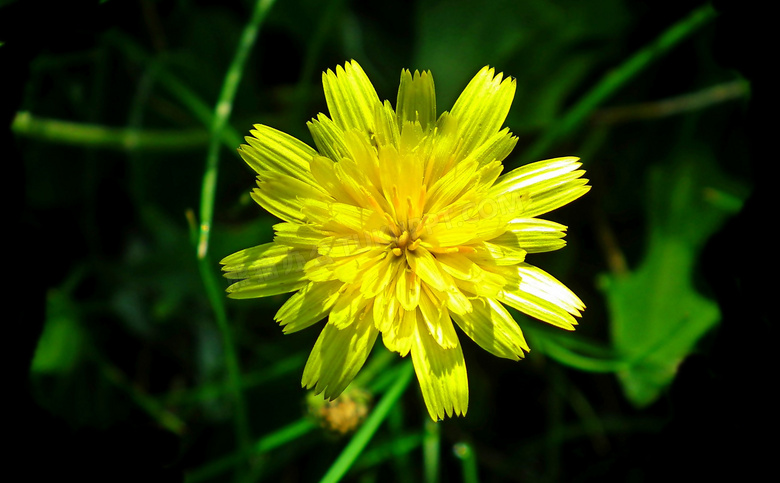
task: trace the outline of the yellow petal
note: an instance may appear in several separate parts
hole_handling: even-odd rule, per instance
[[[446,416],[459,415],[465,415],[468,408],[468,381],[465,362],[460,344],[448,349],[442,348],[428,332],[426,325],[423,321],[418,320],[411,350],[414,367],[429,414],[434,421],[441,420]]]
[[[405,357],[410,351],[415,338],[418,315],[417,309],[409,311],[400,308],[395,318],[386,330],[382,330],[383,343],[388,350],[399,353],[401,357]]]
[[[275,267],[282,263],[290,263],[289,259],[299,257],[303,258],[305,251],[298,250],[294,247],[273,242],[241,250],[222,259],[219,263],[223,265],[222,270],[226,272],[249,272],[255,269],[261,269],[267,267]],[[244,278],[249,275],[239,275],[231,276],[231,278]],[[296,264],[291,263],[290,268]]]
[[[336,173],[335,167],[336,163],[329,158],[324,156],[316,156],[312,159],[311,166],[312,174],[318,184],[338,202],[343,203],[355,203],[355,199],[345,189]]]
[[[470,153],[464,161],[472,159],[478,161],[480,167],[493,161],[501,162],[512,152],[518,140],[509,130],[509,128],[504,128],[487,139]]]
[[[386,251],[375,264],[366,270],[362,277],[361,291],[364,297],[370,298],[387,291],[391,288],[391,280],[394,280],[400,270],[404,269],[401,258],[395,256]]]
[[[461,291],[459,287],[455,286],[443,293],[446,298],[448,310],[452,313],[456,313],[462,315],[466,314],[472,310],[472,305],[467,296]]]
[[[466,256],[480,265],[495,265],[499,266],[516,265],[525,260],[526,252],[524,249],[503,244],[493,243],[497,240],[501,240],[504,235],[493,239],[489,242],[481,242],[471,246],[475,250]]]
[[[223,259],[225,278],[241,280],[228,287],[227,292],[231,298],[250,298],[281,294],[296,290],[306,284],[304,269],[308,256],[308,252],[275,243],[269,243],[240,251]]]
[[[345,203],[330,202],[311,199],[303,199],[299,202],[302,206],[301,211],[306,220],[321,225],[322,229],[348,234],[353,233],[363,234],[365,232],[380,229],[386,221],[373,210]]]
[[[520,289],[524,291],[544,298],[550,302],[566,310],[572,314],[579,317],[582,314],[579,312],[585,309],[584,303],[566,286],[551,275],[539,268],[523,262],[516,267],[521,279]]]
[[[575,319],[567,312],[549,303],[543,299],[526,293],[515,291],[510,292],[508,291],[498,296],[501,302],[526,314],[560,328],[571,331],[577,323]]]
[[[350,283],[358,281],[364,270],[371,265],[378,252],[382,252],[381,248],[372,250],[371,247],[356,248],[351,254],[347,252],[350,248],[348,246],[330,248],[328,253],[322,256],[311,259],[304,266],[304,271],[309,280],[316,281],[322,281],[339,280]],[[345,251],[347,256],[341,256],[340,251]],[[323,251],[322,247],[318,248]]]
[[[324,238],[332,235],[332,232],[324,231],[310,224],[290,223],[280,223],[273,226],[275,234],[274,241],[279,244],[286,245],[294,247],[307,248],[312,252],[312,255],[317,252],[316,247]]]
[[[508,224],[506,232],[498,237],[491,240],[491,243],[511,248],[521,249],[529,253],[534,253],[552,251],[562,248],[567,243],[563,240],[567,227],[551,221],[535,218],[518,218],[513,220]]]
[[[263,297],[282,294],[297,290],[303,287],[308,283],[305,274],[299,272],[277,275],[272,272],[262,272],[232,284],[226,290],[230,298],[241,299]]]
[[[436,102],[433,75],[428,71],[415,71],[413,76],[409,70],[403,69],[401,75],[396,106],[400,125],[406,122],[418,122],[426,130],[436,122]]]
[[[451,284],[451,279],[446,273],[442,272],[441,268],[437,260],[429,251],[421,246],[414,250],[406,250],[406,258],[412,271],[415,273],[426,283],[437,290],[442,291],[446,290]]]
[[[428,193],[425,208],[425,212],[436,213],[442,211],[460,195],[473,181],[480,163],[476,160],[471,160],[457,164],[443,176],[435,181]]]
[[[458,339],[445,303],[435,295],[423,284],[421,293],[419,307],[420,313],[429,333],[441,347],[447,349],[452,348],[458,345]]]
[[[489,197],[475,202],[469,201],[455,205],[447,211],[446,215],[438,219],[436,223],[426,224],[423,247],[456,247],[462,245],[469,245],[494,238],[504,233],[509,218],[498,212],[494,202]]]
[[[375,109],[375,127],[374,138],[378,146],[392,146],[397,148],[399,143],[399,135],[400,131],[398,124],[396,113],[389,101],[385,100],[383,104]]]
[[[364,318],[367,312],[371,312],[367,306],[370,300],[362,297],[359,290],[359,284],[351,284],[343,287],[338,298],[330,311],[328,324],[340,329],[349,326],[357,317]]]
[[[446,110],[439,118],[436,124],[430,156],[426,161],[425,166],[425,180],[426,186],[429,192],[433,185],[441,179],[452,167],[457,165],[456,151],[460,142],[458,135],[458,124],[457,119],[453,118]]]
[[[332,199],[328,194],[315,183],[307,183],[286,175],[275,172],[267,172],[258,176],[257,187],[250,196],[262,207],[283,220],[293,222],[305,222],[305,216],[301,211],[306,200],[316,200],[325,204]]]
[[[459,134],[463,141],[461,148],[461,156],[466,156],[474,149],[478,147],[500,130],[512,104],[516,88],[516,83],[514,79],[507,78],[502,81],[503,73],[494,75],[494,69],[486,66],[471,80],[457,100],[451,111],[451,115],[459,120]]]
[[[460,328],[473,340],[485,350],[497,356],[514,360],[524,357],[524,351],[529,352],[529,348],[518,325],[504,307],[494,299],[481,297],[472,301],[473,311],[463,316],[453,314],[453,318]]]
[[[516,217],[525,218],[531,218],[549,212],[574,200],[585,194],[590,188],[587,184],[588,180],[580,177],[584,174],[584,170],[577,170],[581,165],[576,157],[564,157],[529,164],[516,169],[500,177],[490,191],[490,196],[500,197],[512,193],[519,193],[529,198],[520,204]]]
[[[317,283],[311,282],[290,297],[282,306],[273,318],[283,327],[284,334],[295,332],[308,327],[318,322],[327,316],[337,298],[338,291],[344,284],[338,281]]]
[[[420,291],[421,279],[411,269],[407,268],[399,273],[396,283],[396,296],[401,306],[408,311],[415,310],[419,303],[420,295]]]
[[[344,131],[329,118],[325,114],[319,113],[317,118],[307,122],[307,126],[318,150],[321,155],[326,156],[333,161],[337,162],[348,155],[348,150],[344,141]]]
[[[329,111],[333,120],[342,130],[357,129],[364,133],[373,132],[374,111],[380,100],[373,86],[363,70],[357,62],[353,60],[343,66],[337,66],[335,74],[330,68],[322,77],[324,91]]]
[[[379,331],[384,333],[392,329],[395,323],[399,323],[399,313],[402,313],[404,309],[402,309],[395,294],[395,286],[396,282],[394,278],[390,283],[387,290],[379,292],[374,298],[372,307],[375,326]]]
[[[465,287],[472,293],[479,295],[495,296],[503,287],[506,283],[504,278],[492,272],[483,269],[469,257],[459,253],[439,255],[437,258],[440,262],[443,269],[452,276],[461,281],[468,282],[468,284],[458,283],[458,286]]]
[[[353,323],[340,330],[330,323],[325,325],[310,355],[304,370],[302,381],[302,386],[308,389],[315,387],[315,395],[324,392],[324,397],[332,400],[339,396],[360,370],[374,345],[378,332],[374,326],[373,319],[369,312],[364,318],[356,317]]]
[[[297,179],[311,181],[312,177],[309,168],[309,163],[312,157],[317,154],[315,150],[297,139],[280,131],[264,125],[256,124],[251,132],[252,136],[245,137],[248,144],[240,146],[238,150],[241,156],[258,174],[269,171],[273,171],[290,176]]]

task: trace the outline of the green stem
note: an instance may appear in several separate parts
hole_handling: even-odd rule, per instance
[[[209,140],[208,133],[202,129],[162,130],[143,130],[132,128],[115,128],[94,124],[82,123],[37,117],[26,111],[21,111],[16,114],[11,126],[12,131],[19,136],[63,144],[130,151],[137,150],[176,150],[189,149],[206,145]]]
[[[246,405],[242,389],[241,373],[232,332],[228,323],[224,300],[224,294],[213,271],[210,257],[198,258],[198,265],[209,301],[213,309],[222,340],[229,386],[230,394],[234,404],[233,420],[237,443],[240,453],[245,453],[249,443],[249,426]]]
[[[425,418],[424,429],[423,454],[424,474],[426,483],[438,483],[440,452],[440,425],[429,418]]]
[[[210,479],[226,472],[249,457],[256,454],[263,454],[290,442],[306,434],[316,427],[314,423],[308,418],[303,418],[261,438],[244,453],[238,452],[221,458],[206,464],[198,468],[187,474],[186,479],[186,483],[196,483]]]
[[[392,408],[401,396],[412,379],[413,367],[409,361],[405,361],[403,368],[395,382],[383,397],[366,420],[331,466],[322,479],[320,483],[334,483],[339,481],[347,472],[371,439]]]
[[[716,12],[711,5],[707,4],[695,10],[688,16],[666,30],[654,41],[637,52],[620,66],[609,72],[556,123],[541,136],[521,157],[520,165],[541,159],[553,144],[560,139],[570,134],[581,125],[599,105],[653,62],[658,59],[691,34],[716,16]]]
[[[364,367],[360,371],[351,384],[357,387],[367,387],[371,388],[376,382],[377,376],[386,373],[389,365],[395,362],[398,358],[396,354],[387,350],[382,346],[375,348],[372,356],[368,364]]]
[[[352,468],[354,471],[358,471],[370,468],[381,464],[392,458],[397,458],[401,456],[406,456],[422,444],[423,438],[422,434],[418,433],[412,434],[400,434],[391,440],[380,445],[376,445],[370,450],[365,451]],[[395,481],[412,481],[411,475],[407,475],[407,479],[398,479]]]
[[[246,61],[256,40],[261,25],[276,0],[258,0],[253,11],[250,21],[246,26],[243,31],[233,59],[227,71],[219,98],[215,107],[211,125],[212,138],[209,147],[202,187],[200,210],[200,232],[198,244],[198,258],[204,258],[208,250],[208,243],[212,221],[218,169],[219,150],[221,137],[231,113],[236,92],[240,83]]]
[[[414,481],[411,470],[412,466],[408,453],[402,450],[400,444],[393,452],[394,456],[393,463],[396,481]],[[391,410],[388,417],[388,429],[395,441],[399,441],[402,435],[404,426],[404,416],[402,406],[396,404]],[[418,435],[419,441],[417,445],[422,444],[423,435]]]
[[[198,95],[176,76],[165,69],[163,65],[158,63],[154,67],[154,78],[165,88],[205,126],[211,126],[214,118],[212,110],[207,103],[200,99]],[[117,31],[111,31],[105,37],[126,56],[133,61],[140,63],[150,62],[150,56],[137,44],[133,38],[124,35]],[[229,149],[234,149],[240,144],[242,139],[239,133],[231,125],[226,125],[220,136],[223,145]]]
[[[471,445],[464,442],[456,443],[453,449],[455,455],[460,459],[462,464],[463,482],[466,483],[479,483],[476,455]]]
[[[127,393],[130,397],[140,408],[151,416],[161,426],[174,433],[180,435],[184,433],[186,429],[186,423],[175,414],[169,411],[157,400],[153,397],[141,391],[133,385],[117,367],[101,357],[97,357],[97,362],[101,373],[108,381]]]
[[[617,357],[595,357],[578,353],[565,346],[558,343],[549,337],[542,336],[540,337],[534,337],[534,347],[544,354],[567,366],[575,368],[581,371],[599,373],[612,373],[628,369],[631,365],[631,361]]]
[[[200,272],[213,308],[223,343],[229,382],[235,406],[233,419],[239,452],[245,454],[249,445],[249,429],[247,411],[242,389],[240,368],[231,330],[228,323],[223,299],[224,295],[216,280],[208,252],[208,243],[214,208],[220,143],[231,112],[236,92],[241,79],[246,61],[255,42],[261,25],[275,0],[257,0],[250,19],[243,31],[235,55],[227,71],[219,98],[214,110],[211,126],[211,136],[202,186],[200,210],[200,227],[197,248],[197,255]]]

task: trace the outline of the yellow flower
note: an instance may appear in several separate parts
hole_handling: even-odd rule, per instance
[[[404,356],[410,353],[430,416],[435,420],[467,413],[468,385],[465,362],[453,322],[480,346],[496,356],[517,360],[529,349],[520,329],[504,305],[570,331],[584,306],[578,297],[551,275],[525,262],[526,254],[563,248],[566,226],[536,217],[578,198],[589,190],[577,158],[567,157],[533,163],[501,175],[503,161],[518,141],[503,125],[514,96],[516,82],[487,67],[479,71],[460,96],[451,111],[437,115],[433,79],[430,72],[402,71],[395,111],[389,101],[382,102],[359,64],[353,61],[323,74],[324,91],[331,118],[321,114],[307,124],[317,149],[265,125],[257,125],[238,152],[258,174],[252,199],[285,222],[275,225],[275,241],[238,252],[222,260],[226,277],[238,280],[227,289],[231,298],[252,298],[295,292],[275,315],[287,334],[328,319],[305,366],[302,385],[333,400],[345,389],[363,365],[380,333],[385,347]]]

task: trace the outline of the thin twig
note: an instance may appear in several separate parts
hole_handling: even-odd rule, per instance
[[[749,85],[747,81],[741,79],[720,84],[695,92],[657,101],[624,106],[604,108],[595,112],[591,118],[591,122],[602,125],[623,123],[633,121],[665,117],[698,110],[717,104],[745,97],[749,94]]]

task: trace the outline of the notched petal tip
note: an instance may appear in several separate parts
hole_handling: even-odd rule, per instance
[[[401,75],[396,103],[396,110],[400,126],[407,122],[419,122],[424,129],[431,128],[436,121],[436,105],[435,88],[432,74],[428,71],[421,72],[415,69],[414,74],[404,68]]]
[[[377,94],[367,75],[356,61],[353,60],[337,67],[335,72],[329,69],[322,75],[323,88],[330,115],[335,123],[344,130],[357,129],[365,133],[373,132],[373,115],[376,105],[381,103]]]
[[[516,89],[516,82],[509,77],[504,78],[502,73],[496,74],[493,68],[485,65],[467,85],[456,101],[450,113],[459,121],[458,133],[463,142],[459,154],[461,159],[483,144],[488,139],[501,129],[512,104]]]

